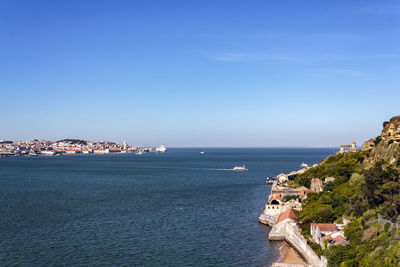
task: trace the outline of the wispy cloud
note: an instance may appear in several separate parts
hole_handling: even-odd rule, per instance
[[[305,59],[306,58],[298,57],[281,55],[265,54],[261,54],[241,53],[224,53],[216,56],[215,59],[219,61],[229,61],[233,62],[240,61],[253,61],[257,60],[274,61],[297,61],[301,59]]]
[[[190,37],[201,39],[231,40],[245,40],[252,39],[261,40],[266,39],[270,40],[289,39],[287,38],[294,39],[292,38],[303,40],[315,39],[316,38],[324,40],[332,40],[332,39],[345,41],[346,40],[351,41],[356,40],[363,39],[363,36],[355,33],[349,32],[327,32],[319,33],[297,32],[283,32],[265,31],[259,30],[261,31],[245,32],[236,32],[232,33],[220,32],[208,33],[199,32],[189,33]]]
[[[251,53],[222,53],[214,56],[213,59],[219,61],[233,62],[250,61],[275,61],[279,62],[302,63],[321,62],[344,61],[376,60],[391,59],[396,59],[400,58],[400,55],[396,54],[365,55],[356,56],[350,55],[304,55],[306,56],[298,55],[300,56],[277,54]]]
[[[350,41],[355,40],[359,40],[364,38],[362,36],[358,34],[346,33],[326,33],[322,34],[319,34],[314,37],[319,37],[328,39],[343,40],[348,40]]]
[[[219,32],[212,33],[208,32],[195,32],[189,33],[190,36],[195,38],[204,39],[225,39],[229,40],[236,39],[275,39],[281,37],[282,37],[282,33],[277,33],[269,31],[255,31],[251,32],[245,31],[247,32],[237,32],[233,33]]]

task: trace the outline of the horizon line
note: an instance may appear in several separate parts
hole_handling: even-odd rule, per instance
[[[172,146],[166,148],[198,148],[202,149],[211,148],[338,148],[341,146]]]

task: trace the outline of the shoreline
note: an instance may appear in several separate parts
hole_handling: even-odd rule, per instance
[[[303,163],[305,168],[298,171],[294,171],[288,174],[281,174],[277,176],[272,185],[264,211],[259,217],[258,221],[271,227],[269,235],[269,240],[280,241],[279,256],[278,260],[272,263],[273,267],[315,266],[327,266],[326,258],[318,256],[307,243],[306,239],[302,235],[300,230],[296,222],[297,217],[293,210],[301,210],[301,202],[292,199],[288,201],[284,200],[285,194],[290,195],[296,195],[300,197],[305,197],[310,190],[304,187],[295,188],[295,189],[288,187],[289,176],[293,179],[293,175],[298,175],[311,167]]]
[[[280,263],[288,264],[292,264],[307,265],[307,263],[303,257],[288,243],[286,241],[282,241],[282,242],[279,249],[280,255],[280,257],[277,262]]]

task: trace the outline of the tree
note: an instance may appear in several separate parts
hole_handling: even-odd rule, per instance
[[[328,266],[336,267],[340,266],[340,264],[346,260],[351,259],[354,257],[354,253],[352,251],[349,247],[340,245],[336,246],[329,246],[325,253],[328,261]]]

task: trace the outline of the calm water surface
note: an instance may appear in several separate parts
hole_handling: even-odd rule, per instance
[[[85,265],[176,266],[268,266],[279,256],[275,245],[267,240],[269,228],[258,223],[257,219],[262,211],[270,188],[265,183],[265,177],[298,169],[302,162],[313,164],[334,153],[336,149],[207,149],[205,154],[200,154],[201,149],[169,149],[167,153],[136,155],[93,155],[25,158],[0,158],[0,266]],[[228,169],[244,163],[250,169],[246,172],[235,172]]]

